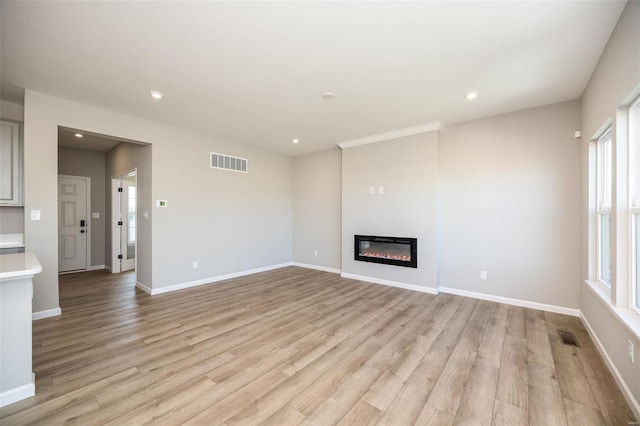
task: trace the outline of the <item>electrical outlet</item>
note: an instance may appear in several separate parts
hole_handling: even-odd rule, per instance
[[[314,250],[314,256],[317,257],[318,255],[318,251],[316,250]]]
[[[199,263],[198,261],[194,261],[193,264],[193,269],[198,269],[199,267]]]
[[[481,271],[480,274],[480,279],[483,280],[487,280],[487,271]]]
[[[635,362],[634,351],[634,344],[630,339],[628,342],[628,352],[629,360],[633,363]]]

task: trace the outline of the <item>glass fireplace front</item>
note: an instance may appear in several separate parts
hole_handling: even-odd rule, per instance
[[[417,268],[417,238],[411,238],[374,236],[356,235],[354,237],[355,246],[354,249],[354,260],[378,263]]]

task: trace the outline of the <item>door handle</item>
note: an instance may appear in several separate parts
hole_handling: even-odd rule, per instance
[[[84,227],[85,225],[85,220],[80,220],[80,227]]]
[[[83,229],[79,231],[81,232],[79,233],[85,233],[85,230]]]

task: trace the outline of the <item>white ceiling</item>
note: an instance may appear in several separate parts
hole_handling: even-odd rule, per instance
[[[20,101],[26,88],[181,127],[293,156],[328,148],[336,143],[440,120],[446,124],[573,99],[580,97],[626,2],[617,1],[379,2],[18,2],[1,0],[1,96],[8,100]],[[167,95],[160,102],[150,99],[149,90],[159,90]],[[464,94],[475,89],[480,96],[474,101],[465,100]],[[334,99],[326,102],[320,95],[328,90],[336,94]],[[291,144],[292,137],[301,139],[298,145]]]

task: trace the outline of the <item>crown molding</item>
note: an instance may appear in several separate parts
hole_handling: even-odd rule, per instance
[[[370,144],[403,137],[434,131],[440,130],[441,121],[428,123],[412,127],[386,132],[352,140],[340,142],[337,145],[342,149],[350,148],[362,145]]]

